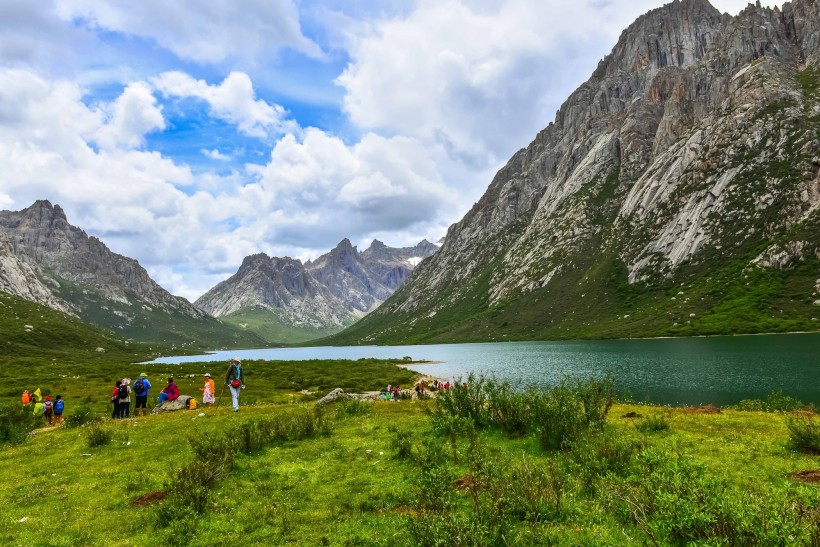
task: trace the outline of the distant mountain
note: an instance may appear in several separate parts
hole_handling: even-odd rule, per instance
[[[257,254],[246,257],[236,274],[215,286],[196,301],[195,305],[213,315],[259,333],[271,341],[302,341],[335,332],[359,319],[377,307],[405,282],[417,264],[437,251],[437,246],[425,240],[413,247],[391,248],[376,240],[362,253],[345,238],[331,251],[315,260],[303,264],[298,260]]]
[[[199,340],[220,344],[258,344],[260,340],[218,322],[183,298],[173,296],[151,279],[136,260],[111,252],[100,240],[69,224],[62,207],[43,200],[21,211],[0,211],[0,290],[67,313],[93,324],[115,331],[120,335],[138,340],[161,342],[168,344],[195,344]]]
[[[486,192],[462,220],[450,228],[441,251],[418,267],[411,279],[377,310],[334,339],[334,343],[405,343],[591,337],[676,336],[820,329],[820,1],[795,0],[773,9],[751,4],[735,17],[721,13],[705,0],[676,0],[642,16],[625,31],[588,80],[569,96],[551,123],[497,173]]]

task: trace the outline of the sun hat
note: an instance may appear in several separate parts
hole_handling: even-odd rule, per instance
[[[232,358],[231,362],[236,362],[238,363],[242,361],[237,357],[233,357],[235,358]]]
[[[147,377],[147,374],[143,372],[144,373],[140,373],[140,377]]]
[[[209,373],[205,373],[204,376],[207,377],[211,377],[211,374]]]
[[[51,401],[51,397],[50,396],[46,396],[45,399],[45,401]]]

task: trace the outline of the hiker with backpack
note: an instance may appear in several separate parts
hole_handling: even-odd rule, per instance
[[[151,387],[151,385],[146,373],[141,373],[134,383],[132,390],[135,396],[135,416],[143,415],[147,415],[147,405],[148,393]]]
[[[53,426],[54,406],[50,396],[46,396],[43,405],[43,415],[48,425]]]
[[[239,405],[239,398],[240,390],[244,388],[245,386],[241,368],[241,363],[240,359],[235,357],[231,361],[228,371],[227,371],[225,384],[229,386],[232,398],[233,411],[238,413]]]
[[[63,422],[64,402],[61,395],[57,395],[55,399],[53,413],[54,411],[54,425],[58,427],[62,426]]]
[[[130,378],[124,378],[121,382],[118,390],[119,404],[119,418],[127,418],[130,414],[130,405],[131,401],[130,397],[131,391],[130,382]]]
[[[117,380],[113,389],[110,399],[113,405],[112,419],[118,419],[120,416],[119,390],[122,383],[122,380]]]

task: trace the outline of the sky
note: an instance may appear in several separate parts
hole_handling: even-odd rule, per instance
[[[295,0],[37,0],[0,0],[0,210],[20,210],[43,198],[64,208],[70,223],[101,239],[112,251],[137,259],[157,282],[172,293],[193,300],[237,271],[244,257],[258,252],[310,261],[329,251],[346,237],[363,251],[374,238],[396,248],[441,239],[484,193],[496,171],[553,119],[562,102],[589,76],[626,27],[644,12],[662,5],[662,0]],[[714,0],[718,9],[735,15],[747,1]]]

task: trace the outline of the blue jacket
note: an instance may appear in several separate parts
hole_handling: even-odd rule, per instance
[[[139,396],[147,396],[151,386],[150,382],[147,377],[139,377],[134,381],[131,386],[133,391],[133,386],[136,382],[138,380],[141,378],[145,386],[146,390],[146,392]]]

